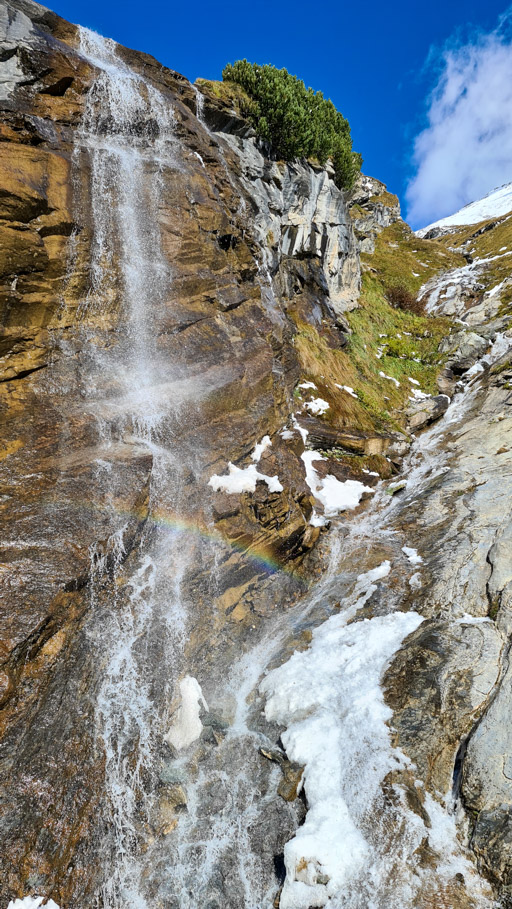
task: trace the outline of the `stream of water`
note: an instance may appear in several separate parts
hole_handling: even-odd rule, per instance
[[[174,114],[169,99],[124,64],[117,54],[114,42],[81,28],[80,51],[99,71],[89,92],[75,154],[75,166],[90,166],[90,212],[93,238],[89,290],[81,308],[85,325],[91,308],[96,315],[121,304],[121,327],[115,344],[90,345],[95,362],[90,371],[89,398],[96,415],[103,456],[98,467],[108,477],[116,441],[146,447],[152,458],[150,512],[179,512],[183,486],[184,461],[172,441],[182,405],[197,393],[193,382],[180,381],[158,346],[159,323],[172,286],[172,275],[162,247],[160,212],[163,175],[178,172],[178,146],[174,134]],[[145,909],[148,905],[142,884],[143,866],[141,856],[153,805],[153,791],[146,781],[155,775],[157,746],[169,728],[172,696],[182,668],[184,643],[187,631],[187,608],[181,582],[196,548],[184,530],[163,528],[158,521],[150,521],[137,555],[122,577],[122,592],[116,595],[107,614],[96,618],[97,647],[103,655],[103,677],[97,701],[96,720],[99,741],[105,756],[106,819],[103,848],[104,880],[97,902],[109,909]],[[108,545],[115,551],[113,574],[119,577],[124,553],[122,534]],[[95,576],[101,575],[103,564],[91,553]]]

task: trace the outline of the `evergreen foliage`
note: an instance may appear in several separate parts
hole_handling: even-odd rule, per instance
[[[250,120],[259,136],[270,143],[276,155],[285,160],[304,157],[317,159],[322,166],[330,157],[335,171],[335,180],[338,186],[346,189],[351,187],[362,163],[362,157],[353,151],[349,123],[328,99],[321,93],[305,87],[304,82],[282,69],[267,64],[262,66],[250,63],[244,59],[227,65],[222,72],[223,80],[234,82],[243,88],[251,100],[243,112]]]

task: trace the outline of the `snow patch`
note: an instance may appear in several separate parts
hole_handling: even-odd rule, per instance
[[[313,509],[311,517],[309,523],[311,526],[318,527],[326,526],[329,522],[324,516],[320,515]]]
[[[44,897],[35,897],[27,896],[23,898],[17,898],[9,902],[7,909],[38,909],[43,903]],[[59,909],[59,907],[51,898],[43,904],[43,909]]]
[[[491,298],[497,294],[501,293],[502,289],[507,286],[510,280],[508,276],[507,277],[488,291],[487,298]]]
[[[359,481],[353,480],[347,480],[342,482],[332,475],[328,475],[323,479],[321,487],[316,494],[319,500],[324,506],[325,516],[334,515],[342,511],[351,510],[355,509],[359,504],[364,493],[367,492],[374,493],[373,488],[366,486]]]
[[[429,394],[423,392],[419,389],[412,389],[412,393],[409,397],[410,400],[422,400],[431,397]]]
[[[349,480],[342,482],[330,474],[321,480],[312,463],[317,460],[327,460],[316,451],[305,451],[301,456],[306,468],[306,481],[314,496],[323,506],[325,516],[333,516],[343,511],[356,509],[365,491],[373,494],[374,490],[359,481]]]
[[[382,377],[391,381],[395,383],[396,387],[400,387],[400,382],[395,378],[385,374],[383,371],[380,371],[379,374]]]
[[[418,572],[414,573],[409,580],[409,584],[412,589],[420,589],[423,585],[421,574]]]
[[[257,482],[262,481],[266,483],[270,492],[279,492],[283,491],[283,487],[279,480],[277,475],[272,477],[259,473],[254,463],[243,469],[238,467],[230,462],[228,466],[229,473],[226,475],[213,475],[210,479],[208,483],[215,491],[221,491],[231,494],[240,494],[246,492],[255,492]]]
[[[308,381],[298,385],[299,388],[307,390],[308,389],[317,389],[317,387],[314,382]]]
[[[403,546],[402,550],[411,564],[419,564],[423,562],[422,557],[418,555],[417,550],[414,548]]]
[[[334,383],[336,387],[342,390],[343,390],[355,398],[358,399],[358,395],[357,394],[352,387],[344,385],[339,385],[338,383]]]
[[[262,438],[261,442],[256,445],[253,452],[251,456],[254,462],[258,463],[263,453],[267,448],[271,446],[271,441],[270,436],[266,435]]]
[[[322,414],[326,412],[330,407],[329,403],[324,400],[320,398],[316,398],[306,403],[305,406],[311,413],[316,414]]]
[[[306,440],[309,433],[308,430],[300,426],[295,416],[292,416],[292,421],[294,428],[298,431],[302,438],[304,445],[306,444]]]
[[[180,682],[180,704],[176,712],[171,727],[163,739],[179,751],[187,747],[199,738],[203,727],[200,718],[201,704],[208,713],[209,708],[204,698],[199,682],[194,677],[186,675]]]
[[[477,362],[466,371],[465,376],[466,379],[484,372],[484,367],[481,362]]]

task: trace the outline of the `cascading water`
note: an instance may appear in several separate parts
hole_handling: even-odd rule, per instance
[[[115,53],[115,43],[85,29],[80,29],[80,52],[100,70],[89,92],[78,138],[77,163],[84,152],[89,158],[91,171],[90,192],[93,233],[90,289],[82,306],[107,310],[121,299],[126,329],[123,356],[115,358],[116,379],[123,393],[129,396],[123,417],[131,410],[131,416],[146,423],[159,416],[156,392],[158,371],[156,337],[151,325],[165,301],[171,277],[168,263],[162,251],[159,221],[159,204],[163,168],[176,168],[177,144],[174,135],[174,114],[169,102],[154,87],[130,70]]]
[[[89,371],[88,395],[97,417],[103,451],[98,470],[103,472],[108,486],[111,454],[119,440],[129,445],[145,445],[153,458],[150,511],[170,505],[178,511],[183,473],[170,441],[182,398],[171,366],[158,351],[158,326],[169,297],[171,274],[162,246],[159,210],[163,173],[177,170],[177,144],[174,135],[174,113],[168,99],[128,67],[116,54],[116,44],[87,30],[80,29],[80,53],[99,71],[90,89],[75,152],[76,167],[90,166],[90,217],[93,237],[89,290],[80,310],[86,331],[89,310],[105,313],[120,306],[122,327],[114,345],[94,346],[94,338],[88,338],[94,365]],[[103,851],[105,856],[104,883],[97,898],[105,907],[146,907],[141,883],[140,843],[152,808],[151,787],[144,787],[155,763],[155,743],[168,729],[170,697],[180,666],[186,615],[180,584],[185,562],[181,533],[159,532],[152,522],[132,566],[113,585],[123,587],[93,633],[104,656],[103,679],[98,696],[96,716],[99,739],[104,752],[108,820]],[[105,566],[92,551],[93,580]],[[118,556],[110,570],[119,576],[121,560]],[[155,664],[160,661],[166,670],[155,679]],[[122,555],[123,539],[117,539],[117,554]]]

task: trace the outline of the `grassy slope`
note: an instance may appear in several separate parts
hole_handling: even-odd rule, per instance
[[[233,82],[228,82],[209,80],[198,78],[196,81],[200,91],[211,95],[228,106],[232,106],[238,113],[242,113],[246,106],[251,104],[251,100],[245,91],[242,87]]]
[[[411,292],[416,294],[422,285],[436,273],[465,265],[466,261],[461,254],[455,253],[431,240],[420,240],[403,221],[397,221],[383,231],[378,237],[374,254],[363,254],[361,261],[376,270],[379,280],[384,287],[402,284]]]
[[[439,343],[450,332],[450,319],[415,315],[390,306],[386,298],[386,288],[398,284],[406,286],[412,293],[416,293],[421,284],[437,272],[465,264],[464,258],[438,246],[432,241],[418,240],[403,222],[397,222],[379,234],[374,255],[364,254],[362,290],[358,309],[347,315],[352,332],[348,348],[333,351],[311,325],[299,324],[296,345],[306,379],[315,382],[319,395],[332,405],[325,418],[335,426],[371,431],[403,430],[405,426],[404,414],[413,386],[431,394],[437,394],[436,379],[443,362],[438,352]],[[334,383],[351,386],[357,393],[358,400],[336,387]],[[400,386],[380,375],[381,372],[396,379]],[[409,383],[409,377],[419,382],[419,386]]]

